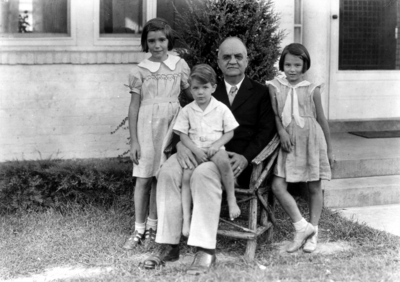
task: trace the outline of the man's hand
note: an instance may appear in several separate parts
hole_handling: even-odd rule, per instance
[[[198,164],[194,155],[189,148],[188,148],[181,143],[183,142],[179,142],[176,146],[177,150],[177,159],[179,163],[183,169],[194,169]]]
[[[130,148],[130,159],[132,160],[134,164],[138,165],[139,164],[140,156],[141,158],[140,151],[140,146],[138,142],[132,142]]]
[[[246,158],[242,155],[232,152],[227,152],[230,159],[230,163],[234,174],[234,177],[238,177],[242,172],[248,165],[248,162]]]

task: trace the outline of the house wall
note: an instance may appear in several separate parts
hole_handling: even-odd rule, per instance
[[[83,1],[71,0],[71,37],[67,39],[19,40],[0,40],[0,161],[42,159],[58,157],[66,159],[75,158],[94,158],[115,157],[128,149],[126,142],[129,135],[127,130],[120,130],[115,134],[110,134],[127,115],[130,97],[123,84],[127,82],[127,76],[132,65],[141,61],[146,55],[140,52],[139,38],[135,41],[122,39],[99,38],[98,29],[95,24],[98,20],[98,0],[87,0]],[[276,0],[275,11],[281,14],[281,26],[287,33],[283,46],[293,41],[293,21],[294,5],[292,0]],[[184,0],[165,0],[180,6]],[[166,11],[168,7],[163,1],[158,7]],[[153,9],[153,16],[157,12]]]
[[[115,157],[127,149],[126,141],[128,130],[120,130],[114,135],[110,134],[127,115],[127,111],[130,100],[130,96],[126,88],[123,84],[127,82],[127,76],[131,65],[127,64],[111,65],[86,65],[59,64],[55,65],[28,65],[0,66],[0,122],[0,161],[13,160],[45,159],[50,157],[71,158],[92,158]]]
[[[128,83],[128,74],[132,65],[144,59],[146,55],[140,52],[140,38],[100,38],[98,34],[99,0],[71,1],[70,37],[54,38],[49,37],[39,38],[0,38],[0,161],[42,159],[58,157],[66,159],[75,158],[92,158],[115,157],[128,149],[126,142],[129,135],[127,130],[120,130],[114,135],[109,134],[127,115],[130,96],[124,84]],[[153,18],[156,14],[156,9],[148,9],[147,16]]]

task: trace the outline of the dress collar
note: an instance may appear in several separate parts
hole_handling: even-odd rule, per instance
[[[157,72],[160,68],[162,63],[168,67],[171,71],[174,71],[176,67],[177,64],[181,58],[177,56],[170,54],[168,54],[168,58],[162,62],[153,62],[147,59],[144,60],[137,65],[140,67],[145,68],[149,70],[151,72]]]
[[[311,84],[309,81],[305,80],[304,80],[300,82],[295,85],[290,84],[288,80],[284,77],[276,77],[277,80],[282,84],[291,88],[296,88],[300,86],[307,86]]]

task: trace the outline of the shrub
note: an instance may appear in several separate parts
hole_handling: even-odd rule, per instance
[[[14,212],[20,210],[40,210],[50,208],[62,209],[66,205],[71,202],[82,204],[90,203],[104,206],[108,206],[112,205],[115,199],[121,196],[126,195],[127,202],[129,202],[133,188],[131,173],[132,166],[130,162],[125,162],[121,159],[106,159],[102,160],[50,160],[28,161],[13,161],[0,164],[0,214]]]
[[[200,1],[186,0],[189,9],[181,13],[176,11],[179,25],[178,35],[183,48],[177,50],[185,59],[188,63],[190,67],[200,63],[206,63],[212,66],[217,72],[219,78],[222,78],[222,74],[217,65],[217,58],[218,48],[221,42],[226,38],[232,36],[239,37],[247,47],[249,64],[248,63],[247,74],[250,78],[263,83],[268,79],[272,79],[276,75],[277,70],[274,66],[280,54],[279,49],[279,45],[284,36],[283,31],[278,31],[278,23],[279,19],[278,15],[274,13],[271,0],[210,0]]]

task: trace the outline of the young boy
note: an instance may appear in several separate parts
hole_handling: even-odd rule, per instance
[[[173,128],[174,132],[180,135],[181,142],[193,152],[199,164],[204,162],[211,161],[215,163],[219,170],[227,194],[227,198],[229,209],[229,214],[232,221],[240,215],[240,210],[236,202],[236,198],[234,192],[234,178],[228,155],[223,146],[232,139],[234,133],[234,129],[239,126],[233,115],[227,106],[213,98],[212,95],[216,88],[216,75],[214,70],[207,64],[200,64],[193,67],[189,80],[190,84],[190,88],[194,101],[183,108],[179,115]],[[192,171],[188,169],[184,171],[182,182],[182,191],[183,225],[182,232],[184,236],[188,236],[190,228],[191,208],[191,202],[190,179]]]

